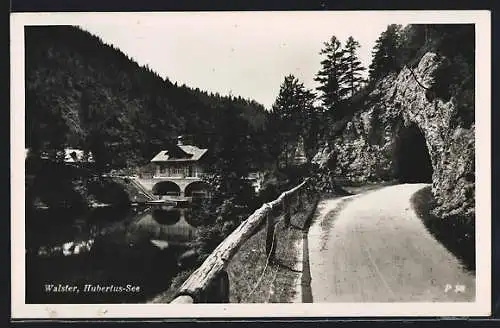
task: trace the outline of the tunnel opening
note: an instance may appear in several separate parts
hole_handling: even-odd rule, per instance
[[[402,183],[431,183],[433,171],[432,164],[425,138],[423,134],[416,124],[412,124],[407,127],[403,126],[399,131],[396,143],[395,164],[396,178]]]

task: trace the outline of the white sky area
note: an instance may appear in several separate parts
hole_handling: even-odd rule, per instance
[[[359,58],[367,69],[371,61],[371,53],[376,40],[389,24],[396,23],[405,25],[411,22],[422,22],[422,15],[415,14],[411,15],[394,12],[324,12],[208,12],[152,13],[115,19],[102,15],[101,19],[87,20],[79,26],[102,39],[105,43],[112,44],[141,65],[147,65],[161,76],[179,84],[224,95],[231,95],[255,100],[269,109],[277,97],[281,83],[287,74],[294,74],[307,88],[314,89],[318,84],[313,80],[320,67],[322,58],[319,54],[324,42],[334,35],[343,43],[351,35],[362,45],[358,50]],[[431,15],[423,17],[436,21]]]
[[[366,69],[371,61],[371,52],[375,41],[391,22],[386,20],[365,20],[353,19],[348,15],[327,15],[319,13],[277,13],[261,12],[241,13],[172,13],[159,20],[152,21],[139,19],[126,25],[111,23],[91,23],[79,25],[84,29],[101,38],[105,43],[112,44],[141,65],[147,65],[161,76],[179,84],[224,95],[230,94],[256,100],[269,109],[275,101],[284,78],[286,74],[293,74],[307,87],[312,89],[318,86],[313,79],[321,67],[319,62],[323,59],[319,54],[324,42],[334,35],[343,42],[351,35],[362,44],[357,53]]]

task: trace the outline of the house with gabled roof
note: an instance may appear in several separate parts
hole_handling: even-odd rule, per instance
[[[160,151],[150,160],[155,166],[155,171],[153,176],[154,184],[152,187],[152,193],[161,196],[182,197],[180,198],[207,195],[208,185],[202,179],[204,171],[206,156],[208,149],[204,149],[193,145],[184,145],[182,137],[178,137],[178,141],[176,145],[169,146],[168,148]]]
[[[191,145],[184,145],[180,136],[177,145],[172,146],[165,150],[159,151],[150,162],[155,164],[155,173],[154,178],[163,178],[167,177],[176,178],[201,178],[203,171],[203,163],[204,157],[208,150],[209,149],[204,149]]]

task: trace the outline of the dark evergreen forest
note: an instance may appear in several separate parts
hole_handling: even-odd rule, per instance
[[[148,67],[141,67],[116,48],[105,44],[97,37],[77,27],[69,26],[34,26],[25,28],[26,84],[26,147],[31,149],[33,153],[71,147],[92,151],[98,165],[103,169],[131,167],[143,165],[151,159],[155,153],[175,140],[176,135],[187,135],[195,144],[215,150],[212,154],[216,155],[223,137],[249,136],[253,144],[240,147],[252,153],[244,154],[257,160],[266,161],[262,135],[267,121],[265,108],[256,102],[238,97],[226,97],[191,88],[184,85],[180,86],[162,78]],[[221,133],[221,129],[233,130]]]

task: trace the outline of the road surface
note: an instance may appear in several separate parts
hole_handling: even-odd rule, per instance
[[[401,184],[352,196],[324,200],[319,203],[315,219],[308,233],[309,258],[311,278],[312,301],[316,303],[327,302],[454,302],[474,301],[475,289],[475,278],[473,273],[468,273],[454,256],[429,233],[412,208],[409,198],[427,184]]]

